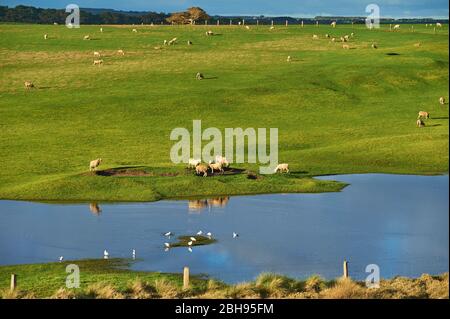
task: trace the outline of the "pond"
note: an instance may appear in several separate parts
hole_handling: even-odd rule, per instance
[[[229,197],[191,201],[173,200],[148,203],[104,203],[53,204],[13,201],[0,201],[0,265],[57,261],[61,255],[67,260],[103,257],[103,250],[107,249],[111,257],[132,258],[132,249],[136,249],[136,261],[131,268],[138,270],[169,272],[181,272],[184,266],[189,266],[193,274],[206,274],[230,283],[253,279],[264,270],[301,278],[317,274],[329,279],[342,275],[342,262],[348,259],[350,276],[356,279],[364,279],[366,265],[378,264],[382,278],[389,278],[396,275],[419,276],[423,273],[437,274],[449,271],[449,176],[416,176],[375,174],[320,177],[350,183],[342,192],[314,194],[278,194]],[[175,242],[178,235],[192,235],[201,230],[210,233],[218,241],[210,245],[193,247],[191,253],[185,246],[164,250],[164,242]],[[169,239],[163,234],[169,231],[175,236]],[[233,232],[240,235],[233,239]]]

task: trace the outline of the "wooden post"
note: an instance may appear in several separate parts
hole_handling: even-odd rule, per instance
[[[316,25],[318,28],[319,24],[319,21],[316,21]]]
[[[343,276],[344,278],[348,278],[349,277],[348,274],[348,263],[345,259],[343,265]]]
[[[257,26],[259,26],[259,20],[256,21]]]
[[[271,26],[275,25],[274,24],[274,21],[272,19],[271,21]]]
[[[285,21],[286,27],[288,26],[288,20]]]
[[[220,20],[217,20],[217,26],[221,25],[220,24]]]
[[[188,289],[189,287],[189,267],[184,267],[183,276],[183,289]]]
[[[230,18],[230,27],[232,24],[232,20]]]
[[[206,19],[205,21],[205,25],[208,25],[208,21]]]
[[[242,25],[245,25],[245,19],[242,20]]]
[[[15,274],[11,274],[10,290],[13,291],[16,289],[17,281],[17,275]]]
[[[304,21],[302,19],[301,24],[302,29],[304,26]]]

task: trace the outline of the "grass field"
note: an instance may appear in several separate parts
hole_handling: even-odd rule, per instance
[[[361,26],[316,27],[278,26],[270,31],[268,26],[252,27],[249,31],[242,27],[168,26],[136,26],[138,33],[131,32],[132,26],[104,26],[101,34],[98,26],[83,26],[79,29],[45,25],[0,25],[0,199],[62,200],[119,200],[148,201],[175,197],[283,192],[315,192],[340,190],[344,184],[312,179],[314,175],[375,172],[417,174],[435,174],[448,172],[448,104],[442,106],[438,102],[440,96],[448,97],[448,24],[435,33],[423,25],[416,25],[412,33],[409,25],[402,25],[399,32],[390,32],[387,25],[378,30],[368,30]],[[246,174],[205,178],[196,177],[182,165],[171,164],[169,153],[174,142],[169,140],[171,129],[178,127],[191,128],[193,119],[201,119],[203,127],[279,128],[279,161],[289,163],[292,174],[249,179]],[[87,173],[89,161],[99,157],[104,160],[101,169],[142,166],[149,176],[99,176]],[[338,37],[355,32],[348,50],[324,37],[326,33]],[[416,128],[415,123],[419,110],[431,112],[425,128]],[[93,51],[99,51],[105,63],[100,66],[93,66]],[[238,168],[258,171],[257,164],[238,164]],[[178,37],[178,45],[163,47],[162,42]],[[36,89],[24,90],[25,80],[33,81]],[[196,72],[202,72],[206,78],[202,81],[195,80]],[[218,35],[207,37],[204,32],[210,28]],[[119,48],[125,50],[125,56],[116,55]],[[313,33],[319,35],[320,40],[312,40]],[[371,49],[372,42],[376,42],[379,48]],[[82,40],[87,33],[92,40]],[[288,55],[292,57],[292,62],[285,61]],[[50,39],[43,40],[46,32]]]
[[[254,281],[231,285],[201,276],[191,276],[189,289],[182,289],[182,275],[176,274],[145,272],[137,272],[129,270],[130,261],[121,259],[109,260],[81,260],[58,263],[8,266],[0,266],[0,298],[93,298],[110,299],[133,298],[280,298],[326,298],[341,299],[374,298],[378,299],[389,298],[407,299],[412,298],[448,298],[448,273],[437,276],[423,275],[419,278],[410,278],[398,277],[387,280],[381,280],[379,289],[368,289],[363,282],[339,279],[326,281],[318,276],[313,276],[305,280],[298,280],[279,275],[268,273],[262,273]],[[76,289],[65,289],[66,275],[66,266],[72,263],[78,264],[80,272],[80,287]],[[9,289],[10,274],[14,272],[17,276],[17,288],[13,293]]]

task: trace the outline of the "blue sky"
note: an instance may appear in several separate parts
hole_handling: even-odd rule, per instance
[[[123,10],[127,10],[168,12],[179,11],[191,6],[199,6],[203,8],[210,14],[232,15],[236,14],[249,15],[285,15],[301,17],[310,17],[318,15],[352,15],[365,16],[365,6],[371,3],[379,5],[382,17],[431,17],[448,18],[449,14],[448,0],[126,0],[64,0],[0,0],[1,5],[15,6],[19,4],[30,5],[46,8],[63,8],[70,3],[75,3],[81,7],[100,8],[109,8]]]

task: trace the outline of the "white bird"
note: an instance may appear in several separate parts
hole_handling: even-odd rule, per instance
[[[209,231],[206,235],[209,237],[212,237],[212,233],[210,232]]]
[[[166,248],[170,248],[170,244],[166,242],[165,244],[164,242],[164,244]]]
[[[61,257],[60,255],[59,260],[61,263],[64,259],[64,257],[62,256]]]
[[[238,236],[240,235],[235,232],[233,232],[233,238],[235,238],[240,237]]]
[[[193,251],[191,247],[188,247],[188,251],[192,253],[192,251]]]
[[[190,237],[190,240],[194,242],[195,241],[197,241],[195,237]]]
[[[171,249],[168,248],[165,248],[164,251],[167,252]]]
[[[197,232],[197,235],[202,235],[203,233],[201,230]]]
[[[104,259],[108,259],[109,257],[109,253],[105,248],[104,253]]]
[[[172,232],[168,231],[170,232],[165,233],[164,236],[168,237],[172,236]]]
[[[136,250],[134,249],[132,249],[132,258],[135,259],[136,255]]]
[[[190,246],[192,246],[193,242],[191,241],[189,241],[188,244]]]

